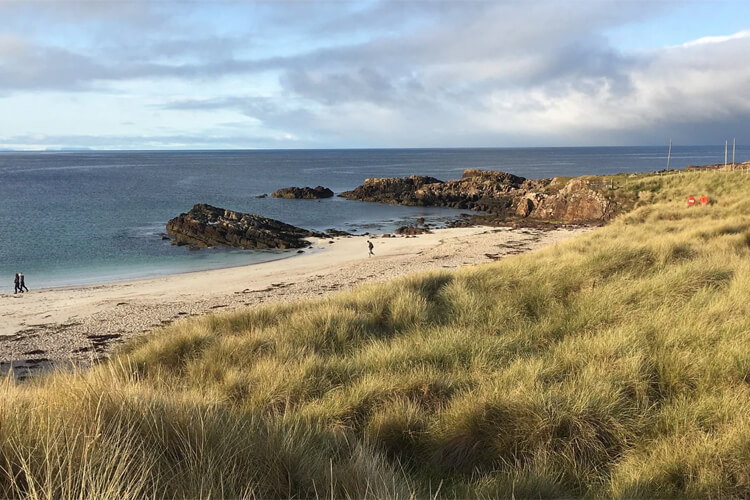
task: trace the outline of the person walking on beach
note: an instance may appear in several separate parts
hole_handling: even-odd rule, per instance
[[[373,250],[374,246],[372,242],[369,240],[367,240],[369,253],[368,252],[368,257],[373,256],[374,256]]]
[[[20,281],[19,273],[16,273],[15,275],[14,282],[15,286],[14,290],[14,294],[17,294],[20,290],[22,294],[23,293],[19,285]]]
[[[18,275],[20,283],[19,288],[19,290],[23,293],[24,289],[27,293],[29,290],[25,284],[25,279],[23,273],[19,273]]]

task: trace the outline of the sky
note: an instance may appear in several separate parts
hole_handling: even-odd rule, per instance
[[[750,141],[750,2],[729,0],[424,0],[298,1],[0,0],[0,149],[228,149],[587,146],[608,145],[719,144],[736,137],[740,145]]]

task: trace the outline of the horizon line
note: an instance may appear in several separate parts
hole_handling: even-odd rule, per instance
[[[663,145],[645,144],[616,145],[554,146],[445,146],[433,147],[429,146],[409,147],[323,147],[317,148],[313,147],[307,148],[183,148],[126,148],[122,149],[114,148],[79,147],[43,148],[0,148],[0,153],[58,153],[139,152],[265,152],[272,151],[276,152],[313,151],[366,151],[389,150],[501,150],[526,149],[592,149],[615,148],[669,148],[668,142]],[[672,147],[714,147],[719,148],[725,145],[717,144],[673,144]],[[746,147],[741,144],[737,144],[738,147]]]

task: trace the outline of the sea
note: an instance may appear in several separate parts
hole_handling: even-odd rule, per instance
[[[350,201],[337,197],[321,200],[292,200],[257,197],[287,186],[325,186],[337,193],[357,187],[368,177],[427,175],[444,180],[459,178],[465,168],[497,169],[528,178],[656,171],[667,167],[667,147],[573,147],[563,148],[395,149],[191,151],[0,152],[0,292],[12,291],[14,273],[23,272],[30,289],[79,285],[237,266],[296,256],[296,251],[255,251],[217,248],[194,251],[172,245],[162,237],[167,221],[199,203],[258,214],[313,230],[338,229],[360,234],[389,232],[420,217],[438,226],[457,217],[463,212],[444,208],[407,207]],[[677,146],[672,149],[671,168],[724,162],[724,144],[717,146]],[[737,147],[736,161],[750,161],[750,147]]]

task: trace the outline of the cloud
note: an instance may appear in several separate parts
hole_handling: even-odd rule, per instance
[[[111,149],[202,149],[235,148],[249,149],[264,148],[274,143],[277,147],[309,147],[309,144],[301,143],[291,136],[279,134],[275,135],[268,134],[264,135],[232,134],[211,135],[205,132],[193,134],[151,134],[147,136],[141,135],[101,135],[97,134],[85,135],[24,135],[8,137],[0,139],[0,148],[7,149],[84,148]]]
[[[105,70],[89,58],[61,48],[42,48],[16,36],[8,35],[0,35],[0,90],[15,90],[43,88],[74,88],[85,87],[91,79]]]
[[[340,72],[330,73],[299,70],[289,70],[282,76],[281,85],[291,93],[309,98],[327,105],[332,105],[343,102],[357,101],[374,102],[385,104],[400,102],[405,86],[399,82],[395,82],[373,68],[360,67],[348,72]]]
[[[601,18],[610,2],[598,2],[594,8],[582,9],[566,23],[559,23],[551,29],[543,21],[561,10],[557,2],[535,2],[530,9],[518,3],[477,2],[468,4],[403,3],[386,2],[366,11],[345,12],[334,24],[351,35],[362,31],[353,26],[352,18],[357,19],[366,14],[372,25],[383,26],[397,18],[394,12],[405,11],[423,14],[418,31],[409,30],[415,23],[404,17],[385,33],[376,31],[366,33],[363,41],[333,41],[323,47],[305,49],[305,44],[291,54],[262,57],[237,57],[237,51],[252,52],[255,37],[195,34],[188,38],[167,32],[154,41],[144,29],[140,40],[111,38],[116,43],[99,40],[104,49],[75,50],[39,41],[24,39],[25,55],[18,58],[5,58],[1,61],[10,75],[22,72],[26,58],[32,53],[33,71],[26,72],[38,78],[26,78],[22,83],[45,87],[58,75],[62,89],[72,80],[83,84],[97,81],[145,78],[201,78],[272,71],[286,73],[285,80],[290,90],[309,88],[318,96],[323,96],[313,82],[351,84],[364,93],[376,98],[383,97],[372,84],[382,87],[386,80],[372,81],[380,75],[402,81],[416,71],[429,73],[435,78],[456,79],[458,73],[526,82],[560,73],[586,69],[590,71],[609,71],[602,62],[615,55],[609,48],[596,49],[597,44],[587,42],[592,20]],[[554,64],[571,49],[584,57],[568,58],[568,65]],[[110,2],[95,2],[92,10],[110,14]],[[282,3],[282,12],[299,11],[299,3]],[[6,87],[21,86],[18,81],[8,77],[1,84]],[[59,57],[64,57],[67,63],[42,70]],[[155,2],[134,2],[141,6],[160,5]],[[354,67],[358,73],[352,78],[348,74]],[[272,19],[280,16],[275,10],[274,15],[264,14]],[[103,23],[110,18],[103,14]],[[78,4],[60,3],[72,7]],[[292,36],[284,31],[281,36]],[[304,12],[313,7],[304,6]]]
[[[165,20],[157,11],[160,4],[165,5],[169,3],[156,0],[133,0],[123,1],[101,0],[0,0],[0,12],[6,20],[13,21],[14,18],[35,19],[41,23],[59,21],[79,23],[98,23],[104,20],[115,21],[121,25],[125,23],[149,24],[156,20]]]
[[[31,11],[17,3],[0,0],[0,12],[8,15],[13,29],[0,34],[0,92],[6,100],[30,91],[129,92],[136,86],[150,96],[145,106],[186,119],[220,110],[250,119],[265,128],[270,145],[287,135],[307,144],[326,146],[428,146],[627,143],[662,143],[665,135],[678,134],[686,141],[703,142],[732,130],[749,132],[750,100],[744,90],[750,82],[750,71],[741,64],[750,49],[750,29],[727,35],[707,37],[650,51],[626,52],[612,45],[605,33],[610,28],[639,22],[675,6],[667,2],[651,4],[613,0],[568,3],[555,0],[450,2],[380,1],[335,3],[291,2],[213,4],[190,2],[104,2],[39,4],[44,21],[68,36],[23,31],[21,19]],[[167,90],[180,87],[179,95]]]
[[[744,30],[737,33],[731,35],[725,36],[714,36],[704,37],[694,40],[683,43],[680,47],[684,48],[688,48],[702,45],[713,44],[721,43],[733,40],[741,39],[750,37],[750,30]]]

